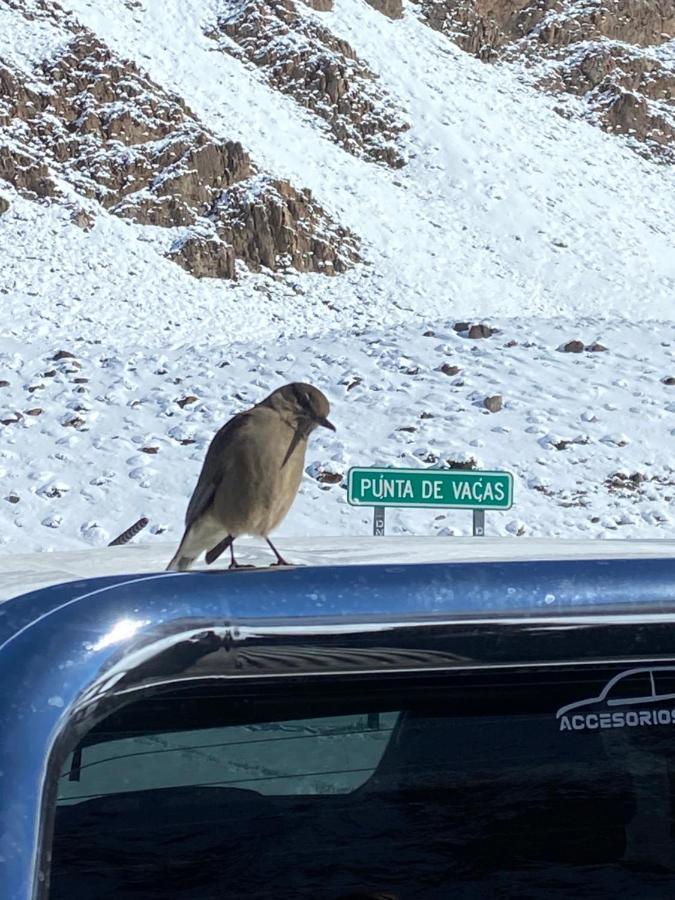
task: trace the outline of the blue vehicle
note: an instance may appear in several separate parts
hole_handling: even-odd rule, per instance
[[[657,713],[675,706],[669,687],[675,663],[675,558],[312,567],[289,570],[114,576],[52,586],[0,603],[0,896],[5,900],[229,900],[233,898],[442,900],[446,898],[665,898],[675,892],[675,715]],[[622,694],[621,719],[602,726],[588,698],[601,699],[607,685],[628,683],[637,670],[668,695],[648,719],[628,719],[633,697]],[[584,727],[562,724],[580,714]]]

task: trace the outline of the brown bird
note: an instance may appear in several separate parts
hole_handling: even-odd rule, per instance
[[[182,571],[187,569],[202,552],[206,551],[206,562],[210,564],[229,546],[231,555],[230,569],[238,567],[233,550],[233,541],[242,534],[263,536],[275,554],[277,566],[286,564],[267,536],[286,516],[298,491],[304,468],[305,452],[309,435],[319,425],[335,431],[334,425],[328,420],[329,402],[322,392],[310,384],[290,383],[278,389],[249,410],[236,415],[219,430],[209,446],[198,481],[187,508],[183,538],[167,569]]]

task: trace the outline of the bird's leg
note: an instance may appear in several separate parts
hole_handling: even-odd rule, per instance
[[[242,564],[237,562],[234,556],[233,547],[234,539],[233,537],[229,545],[230,548],[231,562],[228,568],[230,569],[247,568],[254,568],[254,566],[250,564]]]
[[[275,554],[276,558],[276,562],[271,565],[289,565],[289,563],[284,560],[272,543],[270,539],[266,537],[265,539],[269,546]]]
[[[231,558],[231,562],[229,568],[231,569],[240,567],[236,561],[233,550],[233,541],[231,541],[229,546]]]

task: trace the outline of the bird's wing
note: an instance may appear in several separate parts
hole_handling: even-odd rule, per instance
[[[186,512],[185,521],[185,526],[188,530],[211,504],[222,476],[222,456],[227,453],[227,445],[233,435],[248,419],[249,411],[236,415],[223,426],[217,433],[209,446],[197,484],[190,499]]]
[[[195,488],[191,497],[186,511],[185,520],[185,529],[189,529],[202,514],[210,504],[215,493],[216,487],[216,483],[213,481],[206,483],[200,481]]]

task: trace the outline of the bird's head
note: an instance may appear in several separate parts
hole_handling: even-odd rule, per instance
[[[319,426],[335,431],[335,427],[327,418],[330,411],[330,406],[329,402],[323,393],[311,384],[294,382],[281,387],[270,395],[264,403],[268,404],[299,425],[308,432]]]

